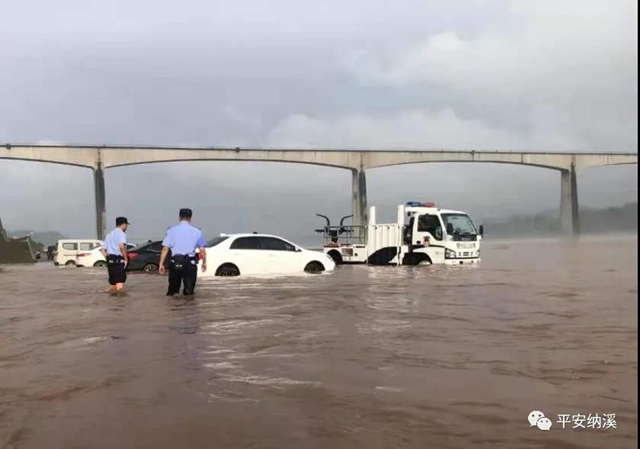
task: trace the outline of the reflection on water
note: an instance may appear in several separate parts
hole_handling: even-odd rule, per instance
[[[98,269],[57,268],[45,263],[29,267],[5,267],[0,276],[0,448],[264,448],[463,448],[472,447],[563,448],[636,447],[637,435],[637,239],[633,238],[586,238],[574,243],[549,240],[486,243],[480,267],[385,267],[341,266],[333,273],[273,278],[201,279],[195,301],[164,298],[166,277],[142,274],[129,277],[130,293],[123,299],[104,295],[105,273]],[[617,430],[561,429],[555,418],[560,414],[616,413]],[[555,422],[549,433],[530,427],[526,417],[533,410],[541,410]]]

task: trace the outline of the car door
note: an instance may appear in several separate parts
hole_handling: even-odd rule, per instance
[[[70,262],[75,264],[76,257],[78,253],[78,242],[63,242],[61,245],[61,253],[59,259],[61,265],[65,265]]]
[[[278,274],[283,274],[294,273],[303,271],[304,265],[302,254],[301,252],[296,252],[296,247],[285,241],[276,237],[264,236],[260,238],[260,243],[267,261],[267,269],[269,273]]]
[[[145,263],[151,263],[159,266],[162,249],[162,241],[157,241],[159,242],[154,242],[148,245],[145,249]]]
[[[242,237],[237,237],[230,245],[227,255],[221,255],[220,263],[225,263],[230,262],[236,265],[242,274],[264,274],[269,272],[268,261],[265,255],[265,251],[262,250],[259,237],[255,236],[246,236]]]

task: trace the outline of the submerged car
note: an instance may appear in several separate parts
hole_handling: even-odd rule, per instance
[[[143,271],[151,273],[157,272],[159,267],[162,248],[162,241],[152,241],[127,251],[129,260],[127,270],[132,271]]]
[[[335,264],[332,258],[321,252],[307,250],[278,236],[253,233],[255,234],[244,234],[222,235],[209,241],[206,248],[207,262],[207,271],[198,275],[203,277],[275,274],[318,273],[335,270]]]

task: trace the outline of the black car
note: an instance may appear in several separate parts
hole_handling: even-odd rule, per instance
[[[152,273],[158,271],[162,246],[162,241],[155,241],[153,242],[149,242],[138,247],[128,250],[127,252],[129,260],[127,270],[134,271],[143,271]]]

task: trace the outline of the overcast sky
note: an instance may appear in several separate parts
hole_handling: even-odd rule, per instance
[[[183,0],[94,1],[74,0],[16,2],[0,1],[0,142],[35,143],[198,145],[209,146],[500,149],[560,151],[637,151],[638,88],[637,79],[637,2],[633,0],[518,0],[506,1],[401,0],[364,0],[311,2],[298,0],[243,1]],[[209,234],[238,231],[270,231],[298,241],[313,241],[312,229],[323,224],[313,214],[322,213],[338,218],[351,212],[349,171],[293,164],[206,162],[125,167],[106,171],[109,228],[116,215],[127,215],[133,223],[131,238],[161,237],[182,206],[194,208],[194,221]],[[434,200],[444,207],[468,210],[476,220],[559,208],[559,173],[531,167],[482,164],[420,164],[371,170],[368,174],[369,205],[381,206],[382,217],[393,217],[395,205],[410,200]],[[0,160],[0,216],[9,229],[57,230],[78,237],[94,235],[93,186],[90,170],[29,162]],[[580,204],[597,207],[637,200],[637,166],[599,168],[579,173]]]

